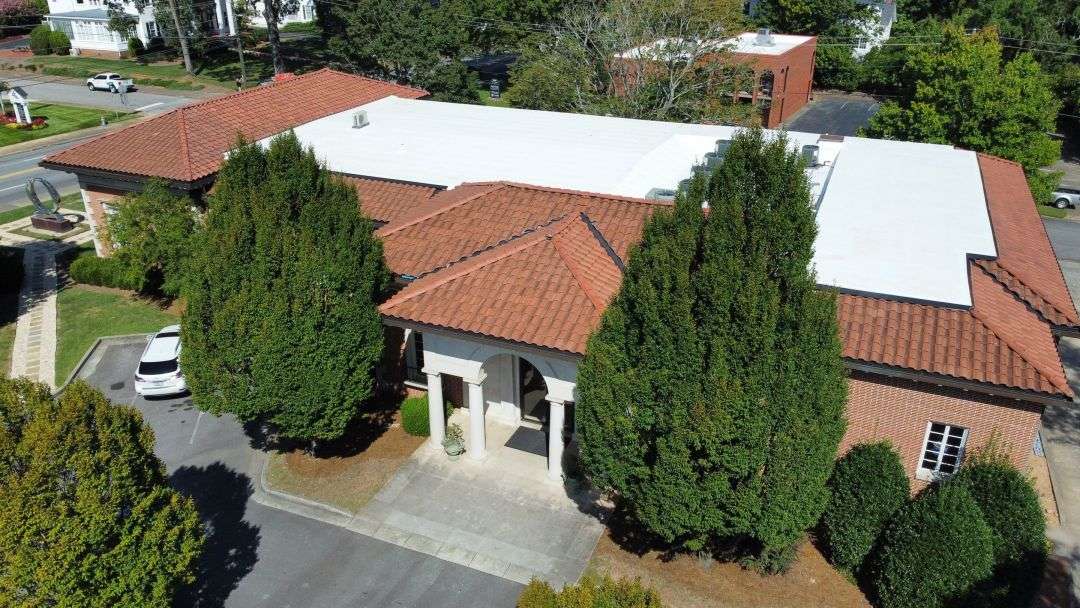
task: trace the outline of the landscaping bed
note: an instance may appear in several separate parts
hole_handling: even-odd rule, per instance
[[[681,554],[673,556],[650,547],[640,539],[640,528],[613,515],[590,560],[588,572],[637,579],[661,593],[665,608],[777,608],[791,606],[812,606],[816,608],[869,608],[870,604],[856,585],[846,579],[830,565],[812,543],[806,541],[799,547],[797,558],[787,573],[780,575],[763,575],[730,562],[704,562],[691,555]]]
[[[402,428],[399,415],[394,407],[365,412],[341,440],[321,446],[314,454],[307,452],[304,445],[273,452],[268,463],[267,482],[273,489],[330,505],[351,513],[359,511],[411,456],[414,451],[424,443],[425,438],[408,435]]]
[[[34,103],[30,105],[31,116],[36,122],[40,118],[44,119],[42,125],[31,128],[12,128],[6,124],[0,127],[0,146],[4,146],[51,136],[100,125],[101,116],[105,116],[109,122],[123,121],[133,117],[135,113],[119,113],[112,111],[49,103]]]
[[[79,361],[98,337],[154,332],[168,325],[178,323],[180,316],[176,306],[164,308],[157,302],[136,296],[131,292],[115,289],[83,285],[68,284],[61,288],[57,296],[57,339],[55,372],[57,385],[65,381]]]

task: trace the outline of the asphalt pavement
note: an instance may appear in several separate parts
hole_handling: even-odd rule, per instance
[[[0,211],[6,210],[30,204],[24,193],[24,189],[27,179],[34,177],[44,177],[57,187],[61,195],[79,192],[77,180],[74,175],[69,173],[42,169],[38,165],[41,159],[48,155],[78,144],[100,134],[101,128],[95,128],[87,131],[86,137],[15,153],[6,153],[0,147]]]
[[[145,400],[134,395],[133,374],[145,342],[138,339],[106,346],[87,362],[79,374],[118,403],[130,403],[139,409],[156,434],[156,453],[165,462],[171,485],[197,501],[208,537],[196,585],[182,593],[176,606],[237,608],[333,606],[462,607],[514,606],[522,585],[302,516],[259,504],[252,497],[257,480],[252,470],[254,452],[263,442],[256,427],[243,425],[230,416],[217,417],[199,412],[187,398]]]
[[[22,87],[29,95],[31,102],[48,102],[77,105],[120,111],[139,111],[148,114],[160,113],[191,102],[190,98],[177,95],[170,95],[140,91],[135,91],[120,95],[104,91],[92,91],[75,79],[52,77],[26,78],[7,79],[8,85]]]
[[[856,135],[858,129],[866,125],[870,118],[877,112],[880,104],[872,98],[864,96],[826,96],[822,95],[808,104],[785,125],[790,131],[851,136]]]

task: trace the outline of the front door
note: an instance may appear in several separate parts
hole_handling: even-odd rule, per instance
[[[522,419],[543,425],[547,423],[549,412],[549,404],[546,399],[547,389],[543,376],[533,365],[523,358],[518,358],[519,364],[518,368],[519,374],[519,401],[521,408]]]

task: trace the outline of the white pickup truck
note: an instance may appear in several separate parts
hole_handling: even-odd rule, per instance
[[[102,90],[118,93],[125,93],[129,91],[133,88],[133,81],[130,79],[123,79],[119,74],[113,73],[100,73],[88,78],[86,82],[89,91]]]

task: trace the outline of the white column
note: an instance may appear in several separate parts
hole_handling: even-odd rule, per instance
[[[475,460],[480,460],[484,458],[486,451],[486,433],[483,395],[481,381],[473,382],[467,381],[470,418],[470,433],[468,449],[470,457]]]
[[[435,450],[443,450],[442,443],[445,436],[445,407],[440,374],[427,372],[427,378],[429,409],[429,428],[430,432],[429,447]]]
[[[236,25],[232,0],[220,0],[225,3],[225,6],[228,23],[228,31],[230,36],[236,36]]]
[[[231,1],[229,0],[215,0],[216,15],[219,34],[224,32],[228,27],[225,19],[223,3]]]
[[[563,456],[563,429],[565,417],[565,407],[563,402],[553,401],[548,397],[549,405],[548,454],[548,477],[553,480],[561,480],[563,476],[562,460]]]

